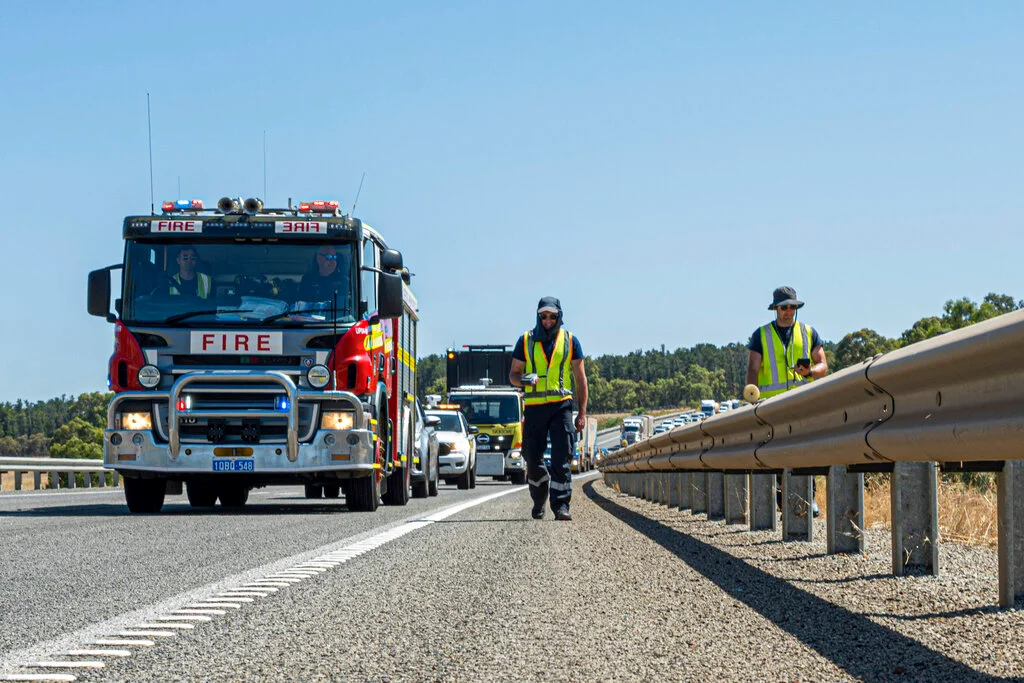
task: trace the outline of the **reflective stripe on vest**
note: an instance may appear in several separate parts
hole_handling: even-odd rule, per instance
[[[800,376],[792,369],[797,359],[810,357],[813,328],[795,321],[788,348],[784,346],[781,339],[771,323],[764,325],[760,331],[762,347],[762,358],[758,376],[758,387],[762,398],[768,398],[805,384],[811,379]]]
[[[201,273],[197,273],[196,276],[198,280],[197,285],[197,296],[200,298],[208,298],[211,284],[211,276]],[[170,286],[169,295],[181,295],[176,287]],[[180,274],[176,274],[171,278],[176,284],[181,284]]]
[[[537,373],[539,382],[533,386],[524,386],[525,402],[527,406],[559,402],[572,399],[572,374],[571,370],[572,350],[572,334],[561,328],[555,341],[549,366],[541,343],[533,341],[531,332],[526,332],[523,337],[526,366],[526,374]],[[557,375],[553,372],[557,366]]]

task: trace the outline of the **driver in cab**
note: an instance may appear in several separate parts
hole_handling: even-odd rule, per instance
[[[298,300],[308,302],[319,302],[332,301],[336,290],[338,295],[338,307],[344,307],[348,293],[348,263],[340,263],[341,257],[337,254],[334,245],[323,245],[317,248],[314,267],[303,276],[298,288]]]
[[[196,248],[192,246],[183,246],[179,251],[176,257],[176,262],[179,270],[170,278],[169,294],[194,296],[203,299],[208,298],[211,290],[212,282],[211,276],[204,273],[200,273],[196,271],[199,257]]]

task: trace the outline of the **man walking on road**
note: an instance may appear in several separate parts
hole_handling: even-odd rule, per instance
[[[814,379],[824,377],[828,372],[827,361],[819,334],[810,326],[796,321],[797,311],[805,303],[798,300],[794,289],[784,285],[774,290],[772,303],[768,308],[775,311],[775,320],[756,329],[750,338],[746,384],[757,384],[762,399],[771,397],[803,385]],[[813,514],[818,516],[818,505],[812,501]],[[778,499],[781,506],[781,492]]]
[[[553,297],[544,297],[539,302],[535,327],[521,336],[514,346],[510,377],[511,384],[524,388],[525,412],[523,436],[523,451],[527,464],[527,477],[533,504],[532,515],[534,519],[543,519],[546,500],[550,498],[550,504],[557,520],[572,520],[569,508],[571,497],[571,463],[575,434],[585,429],[588,392],[581,345],[575,336],[563,328],[562,312],[559,300]],[[551,444],[551,460],[550,471],[544,466],[543,457],[548,438]],[[574,397],[579,408],[574,422],[572,415]]]

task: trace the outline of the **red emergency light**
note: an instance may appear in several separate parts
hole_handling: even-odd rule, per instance
[[[299,212],[310,213],[334,213],[340,208],[340,202],[336,200],[316,200],[308,202],[300,202],[299,207]]]

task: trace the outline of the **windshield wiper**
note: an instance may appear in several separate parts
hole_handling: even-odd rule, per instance
[[[229,310],[215,309],[205,310],[193,311],[174,315],[167,318],[162,322],[169,324],[179,322],[194,316],[203,315],[207,315],[223,313],[239,313],[252,312],[252,309],[233,309]]]

